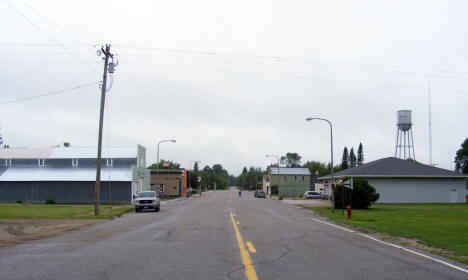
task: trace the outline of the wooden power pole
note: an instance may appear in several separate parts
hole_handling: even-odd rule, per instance
[[[108,67],[109,57],[113,59],[113,55],[110,52],[110,45],[107,44],[104,51],[104,47],[101,47],[101,52],[105,55],[104,62],[105,60],[104,66],[103,81],[101,91],[101,101],[100,112],[99,127],[98,140],[97,163],[96,179],[95,188],[95,209],[94,211],[95,215],[99,215],[99,201],[100,191],[101,169],[101,159],[102,145],[103,123],[104,115],[105,99],[106,87]]]

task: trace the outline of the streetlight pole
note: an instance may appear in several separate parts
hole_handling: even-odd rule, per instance
[[[157,171],[156,170],[157,174],[155,180],[155,186],[158,187],[157,181],[159,173],[159,147],[161,143],[166,142],[170,142],[175,143],[176,141],[177,140],[169,139],[167,140],[162,140],[158,142],[157,151],[157,161],[156,165]]]
[[[278,164],[277,168],[278,174],[278,179],[279,177],[279,173],[280,161],[280,157],[276,155],[272,155],[272,154],[270,155],[265,155],[265,157],[273,157],[277,158]],[[270,199],[271,197],[272,193],[271,184],[271,180],[270,182]],[[268,192],[268,189],[267,190]]]
[[[333,131],[331,122],[329,120],[322,118],[315,118],[310,117],[306,118],[306,121],[319,120],[325,121],[329,124],[330,128],[330,133],[331,153],[331,179],[332,197],[332,212],[335,212],[335,206],[334,187],[334,172],[333,153]]]

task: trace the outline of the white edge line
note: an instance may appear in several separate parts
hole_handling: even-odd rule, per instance
[[[455,269],[468,274],[468,270],[461,267],[456,266],[447,262],[434,258],[429,256],[397,245],[387,242],[383,241],[368,235],[351,230],[344,227],[338,226],[334,224],[320,220],[315,218],[311,218],[312,220],[326,224],[343,230],[348,232],[355,233],[362,236],[383,244],[394,247],[413,254],[417,255],[421,257],[426,258],[439,263]]]

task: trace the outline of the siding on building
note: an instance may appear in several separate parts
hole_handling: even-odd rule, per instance
[[[463,203],[466,201],[465,194],[465,182],[463,178],[457,179],[453,178],[445,179],[441,178],[437,179],[421,178],[367,178],[369,184],[375,188],[380,197],[376,203]],[[454,191],[456,194],[456,201],[451,201],[451,195],[454,195]]]
[[[310,186],[310,175],[282,175],[270,174],[270,182],[271,186],[278,185],[278,195],[283,197],[294,196],[298,196],[303,195],[305,191],[309,190]]]
[[[59,182],[56,181],[52,182],[43,181],[39,182],[0,182],[0,197],[2,202],[15,202],[19,200],[30,203],[45,203],[47,199],[52,199],[57,203],[89,203],[94,201],[95,187],[95,182],[69,182],[71,181]],[[110,203],[109,190],[110,189],[112,203],[119,203],[128,204],[132,202],[131,187],[131,182],[111,182],[110,187],[108,181],[102,181],[100,189],[100,203]]]

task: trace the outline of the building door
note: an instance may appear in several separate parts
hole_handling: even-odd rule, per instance
[[[457,189],[452,189],[451,188],[450,193],[449,199],[450,203],[457,203]]]

